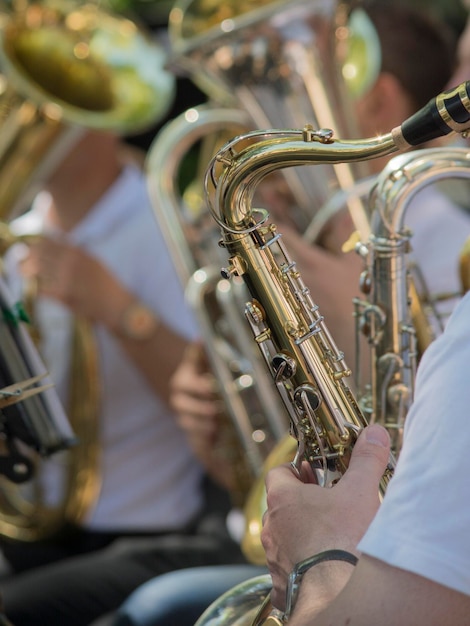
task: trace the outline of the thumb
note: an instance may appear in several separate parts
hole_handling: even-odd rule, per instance
[[[343,478],[347,476],[347,480],[364,481],[364,478],[378,484],[388,464],[390,452],[390,438],[386,429],[378,424],[374,424],[366,427],[360,434],[354,446],[348,468]]]

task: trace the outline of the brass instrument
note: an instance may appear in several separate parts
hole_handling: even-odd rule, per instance
[[[357,333],[366,334],[371,350],[371,361],[374,365],[371,372],[371,383],[359,397],[359,403],[368,423],[379,422],[389,431],[392,451],[397,458],[401,448],[405,415],[412,400],[417,357],[434,338],[434,329],[429,328],[430,322],[439,316],[434,310],[428,315],[422,304],[427,298],[417,293],[413,282],[409,280],[409,268],[405,258],[408,252],[412,233],[403,224],[404,215],[411,201],[422,188],[443,178],[466,178],[470,176],[470,156],[468,150],[460,148],[421,150],[394,157],[378,177],[369,197],[369,213],[372,217],[371,234],[366,244],[357,242],[356,251],[367,260],[366,268],[361,277],[360,286],[367,300],[354,299]],[[249,547],[244,550],[255,564],[263,564],[265,557],[259,540],[262,514],[266,508],[264,480],[259,479],[250,492],[245,509],[247,513],[247,526],[242,545],[249,542]],[[266,460],[263,477],[273,466],[288,462],[295,451],[295,440],[290,437],[281,441]],[[461,282],[465,292],[468,288],[468,240],[461,252]],[[357,381],[355,387],[360,389],[357,363],[355,370]],[[459,294],[446,294],[455,297]]]
[[[346,470],[352,449],[359,433],[368,422],[344,379],[351,373],[328,331],[325,322],[282,243],[282,237],[273,224],[267,224],[267,212],[251,206],[255,187],[270,171],[295,165],[366,159],[392,154],[454,131],[464,133],[470,131],[470,81],[438,96],[400,126],[382,136],[361,141],[338,141],[329,130],[315,130],[308,125],[300,131],[278,130],[251,133],[252,145],[237,152],[238,138],[228,143],[214,158],[206,172],[206,189],[213,216],[221,228],[224,246],[230,254],[229,265],[223,272],[224,276],[242,276],[253,299],[246,304],[245,315],[291,418],[291,431],[299,445],[292,465],[298,472],[302,460],[308,460],[324,486],[331,486]],[[271,607],[268,596],[255,616],[243,609],[243,593],[252,601],[251,593],[246,593],[249,584],[243,583],[241,590],[236,587],[210,606],[197,622],[196,626],[239,624],[284,624],[290,617]],[[393,469],[393,456],[380,488],[382,494]],[[264,584],[258,577],[254,583],[258,591]],[[285,605],[292,608],[290,597]]]
[[[272,389],[272,382],[259,358],[247,329],[238,312],[246,296],[243,280],[231,282],[222,279],[219,269],[223,257],[215,239],[213,223],[203,199],[192,184],[190,194],[182,192],[179,183],[179,173],[185,156],[202,141],[202,150],[209,151],[207,162],[221,146],[221,135],[227,139],[238,133],[245,132],[248,125],[248,116],[239,109],[225,109],[204,105],[189,110],[167,123],[158,134],[148,153],[146,167],[148,174],[148,184],[155,214],[167,241],[182,284],[186,290],[186,297],[198,320],[211,369],[216,375],[225,410],[222,420],[222,441],[218,442],[217,453],[230,460],[234,473],[231,495],[235,505],[242,506],[253,482],[260,474],[265,458],[275,444],[284,434],[288,425],[288,418],[277,396]]]
[[[166,113],[173,99],[175,79],[164,67],[166,56],[162,48],[131,20],[104,10],[94,4],[52,0],[43,2],[18,3],[18,8],[0,16],[0,126],[0,219],[6,221],[23,211],[42,180],[49,174],[86,129],[97,129],[122,134],[144,131]],[[100,480],[98,469],[99,448],[96,414],[99,401],[96,350],[91,329],[80,320],[76,320],[74,331],[75,358],[72,368],[71,404],[66,414],[79,444],[63,453],[66,458],[66,494],[57,507],[45,505],[36,480],[19,487],[3,480],[0,489],[0,534],[21,541],[32,541],[51,534],[66,520],[80,522],[99,492]],[[41,423],[37,407],[29,405],[24,418],[28,424]],[[1,237],[5,247],[22,238],[8,233]],[[12,368],[6,344],[2,341],[0,357]],[[36,478],[40,470],[42,458],[31,457]],[[27,333],[24,317],[14,328],[15,332]],[[70,447],[71,433],[66,444],[57,445],[56,450]]]
[[[166,113],[175,95],[175,78],[163,68],[166,57],[162,49],[129,19],[105,11],[91,3],[47,0],[43,2],[27,3],[17,11],[0,15],[0,122],[2,130],[0,142],[0,217],[4,220],[24,208],[36,186],[61,158],[84,128],[108,130],[122,134],[143,131]]]
[[[37,459],[46,457],[75,445],[77,441],[46,369],[27,329],[26,319],[22,305],[14,302],[6,284],[0,279],[0,379],[2,388],[0,392],[0,425],[2,444],[2,451],[0,455],[0,529],[4,535],[16,536],[19,517],[22,524],[30,522],[28,503],[24,500],[18,500],[20,485],[27,484],[34,476]]]
[[[459,269],[460,277],[463,293],[466,293],[470,288],[470,238],[468,238],[465,243],[461,251],[461,254],[459,262]]]
[[[218,244],[219,233],[204,203],[202,176],[190,188],[191,196],[180,191],[178,172],[189,152],[198,141],[209,158],[199,157],[204,166],[226,140],[256,127],[297,127],[307,118],[318,124],[331,126],[350,136],[356,132],[352,117],[347,114],[350,82],[345,79],[346,70],[370,81],[374,79],[380,63],[380,49],[375,32],[359,10],[350,15],[344,4],[316,0],[217,2],[209,5],[199,0],[177,1],[171,12],[169,22],[170,56],[168,64],[176,73],[188,76],[209,96],[210,104],[189,109],[161,130],[149,150],[147,165],[150,193],[158,220],[165,234],[189,301],[199,321],[206,349],[232,428],[223,427],[226,455],[236,459],[235,467],[240,468],[244,456],[246,466],[236,486],[236,502],[242,503],[255,478],[262,481],[263,463],[278,441],[283,454],[288,416],[239,311],[248,295],[242,279],[229,281],[221,279],[219,269],[225,254]],[[281,173],[297,206],[293,213],[296,225],[310,239],[315,239],[331,214],[327,199],[336,192],[347,190],[368,172],[364,164],[321,165],[312,175],[300,168]],[[260,515],[247,520],[247,533],[241,545],[249,561],[260,562],[262,551],[258,533]],[[361,198],[350,196],[340,207],[348,205],[359,228],[364,232],[367,221]],[[351,52],[359,41],[370,54],[358,58]],[[242,448],[242,456],[236,453],[237,439]]]
[[[361,278],[361,287],[365,295],[365,301],[356,298],[355,309],[358,328],[363,330],[371,350],[372,373],[370,390],[360,398],[369,423],[378,422],[389,431],[393,453],[397,456],[401,449],[405,418],[412,400],[420,334],[429,337],[433,334],[426,329],[432,316],[424,316],[420,323],[425,325],[424,332],[414,317],[413,296],[410,302],[410,271],[406,262],[413,234],[405,225],[404,220],[411,201],[424,187],[442,179],[470,179],[470,151],[465,148],[443,148],[423,149],[393,157],[378,177],[370,196],[371,222],[371,235],[367,244],[358,244],[357,250],[366,260],[367,267]],[[427,346],[421,341],[421,351]]]
[[[178,0],[169,15],[170,56],[168,65],[177,74],[188,76],[207,94],[213,107],[238,108],[246,112],[250,128],[298,128],[307,119],[317,127],[334,128],[341,136],[350,137],[359,136],[354,119],[349,113],[353,98],[366,89],[375,79],[380,68],[381,51],[377,34],[367,15],[360,9],[351,9],[349,3],[335,0],[250,0],[207,3],[202,0]],[[318,234],[331,215],[329,199],[335,192],[351,190],[359,180],[369,175],[366,163],[321,164],[314,172],[307,172],[301,167],[282,172],[295,203],[292,215],[300,231]],[[367,233],[367,221],[361,198],[348,195],[341,207],[347,206],[360,233]]]

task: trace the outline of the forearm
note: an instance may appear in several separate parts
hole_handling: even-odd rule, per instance
[[[122,349],[144,377],[158,396],[168,404],[169,398],[169,388],[168,381],[174,373],[182,358],[184,352],[188,345],[188,341],[173,331],[148,307],[134,295],[121,286],[116,284],[113,291],[107,299],[107,303],[102,308],[100,318],[95,321],[101,323],[119,343]]]
[[[348,582],[354,569],[352,564],[341,561],[328,561],[314,566],[304,574],[297,597],[293,605],[291,615],[288,621],[290,626],[304,626],[317,624],[317,619],[332,603]]]
[[[169,395],[168,381],[174,373],[188,344],[188,342],[171,330],[159,320],[156,329],[152,336],[143,340],[127,337],[119,333],[116,336],[121,346],[128,356],[156,393],[165,403],[169,403]]]
[[[467,623],[470,610],[470,597],[410,572],[393,567],[383,562],[363,555],[348,581],[335,597],[319,601],[318,597],[324,583],[314,572],[310,578],[305,580],[306,585],[299,596],[299,601],[289,621],[289,626],[395,626],[440,626],[444,624],[462,624]]]

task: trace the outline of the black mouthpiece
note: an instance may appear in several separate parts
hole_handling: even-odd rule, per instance
[[[470,80],[455,88],[444,92],[431,100],[419,111],[412,116],[401,125],[401,133],[406,142],[411,146],[417,146],[433,139],[455,132],[462,133],[470,130]]]

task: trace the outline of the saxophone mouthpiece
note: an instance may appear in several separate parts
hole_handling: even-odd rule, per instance
[[[466,81],[455,88],[445,91],[429,101],[425,106],[392,131],[393,138],[396,144],[400,149],[419,145],[454,132],[462,134],[470,131],[470,81]]]

